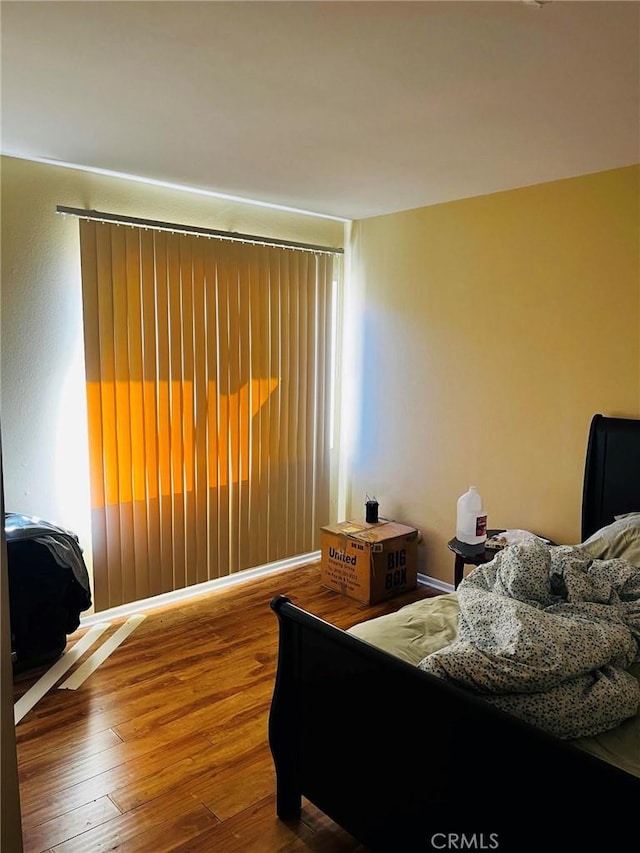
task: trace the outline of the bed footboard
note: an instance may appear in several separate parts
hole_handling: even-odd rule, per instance
[[[269,739],[277,776],[277,813],[282,820],[299,816],[303,796],[372,850],[402,851],[447,849],[554,850],[578,849],[582,841],[594,850],[601,841],[609,849],[625,849],[629,816],[637,808],[640,780],[495,708],[479,698],[446,683],[300,609],[282,595],[270,602],[279,620],[278,665],[269,722]]]

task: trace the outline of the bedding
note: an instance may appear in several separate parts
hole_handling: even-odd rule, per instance
[[[595,560],[570,546],[553,547],[534,541],[506,548],[489,563],[475,569],[458,589],[460,612],[458,640],[423,659],[419,668],[483,695],[486,700],[559,737],[570,738],[592,735],[613,727],[637,712],[640,701],[640,685],[627,670],[639,657],[640,621],[640,571],[624,560]]]
[[[417,665],[428,655],[450,644],[457,638],[459,609],[457,593],[449,593],[422,600],[406,605],[397,611],[380,616],[355,625],[348,629],[349,633],[411,664]]]
[[[471,571],[456,592],[417,602],[392,613],[354,626],[348,632],[422,669],[483,696],[485,700],[562,738],[569,738],[582,749],[640,777],[640,674],[639,651],[640,629],[640,570],[621,559],[594,560],[581,546],[548,546],[539,541],[511,546],[498,553],[494,560]]]

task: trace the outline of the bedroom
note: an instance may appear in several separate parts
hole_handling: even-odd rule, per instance
[[[344,513],[358,513],[366,493],[376,493],[383,512],[423,530],[420,571],[445,584],[452,582],[452,555],[445,549],[455,520],[455,500],[472,481],[478,483],[488,508],[490,526],[536,528],[557,541],[577,542],[582,469],[587,426],[594,411],[629,417],[640,414],[638,235],[638,99],[631,86],[636,85],[637,31],[622,22],[625,50],[612,49],[621,64],[596,62],[580,88],[593,119],[566,140],[564,172],[544,172],[544,160],[560,148],[559,113],[548,112],[522,89],[523,114],[536,115],[533,135],[494,119],[494,128],[503,131],[501,145],[524,145],[521,160],[540,176],[478,193],[461,190],[446,201],[422,203],[408,194],[411,170],[403,185],[409,201],[355,217],[346,234],[353,267],[350,295],[362,347],[352,375],[363,376],[349,397],[360,420],[359,440],[350,462]],[[76,469],[75,449],[82,437],[80,307],[76,278],[71,282],[66,271],[77,266],[76,225],[52,214],[58,203],[337,245],[343,243],[342,221],[300,216],[22,159],[7,151],[3,160],[2,423],[7,507],[53,518],[79,532],[86,543],[90,536],[87,503],[76,499],[88,490],[86,469],[68,491],[58,472]],[[624,7],[623,17],[637,4],[551,4],[539,10],[508,4],[531,27],[572,5]],[[489,170],[489,154],[508,155],[498,144],[490,151],[477,136],[472,158],[457,160],[457,174]],[[549,56],[544,66],[545,93],[565,78]],[[69,438],[55,462],[49,449],[53,431]],[[587,142],[604,125],[614,152]],[[69,378],[65,407],[51,385]],[[366,182],[372,189],[385,182],[373,171]],[[100,162],[94,165],[138,175],[134,170]],[[620,95],[608,100],[607,80]],[[325,146],[341,147],[325,135]],[[391,142],[387,157],[396,160]]]

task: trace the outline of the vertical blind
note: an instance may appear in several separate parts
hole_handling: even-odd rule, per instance
[[[329,521],[330,477],[331,334],[337,257],[327,254],[84,220],[80,224],[90,461],[95,608],[99,611],[317,549],[320,527]]]

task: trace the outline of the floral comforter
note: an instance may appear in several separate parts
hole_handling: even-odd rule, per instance
[[[551,546],[536,540],[504,548],[492,561],[473,570],[458,587],[457,595],[460,608],[459,635],[452,644],[427,656],[418,664],[421,669],[482,695],[487,701],[557,736],[567,738],[590,736],[614,727],[637,713],[640,703],[640,683],[627,669],[640,658],[640,570],[624,560],[594,560],[576,546]]]

